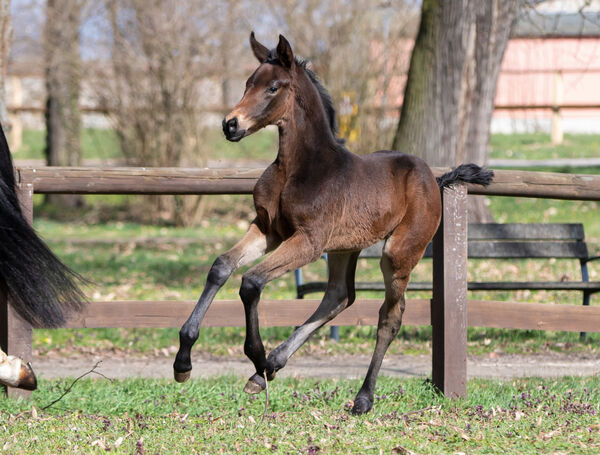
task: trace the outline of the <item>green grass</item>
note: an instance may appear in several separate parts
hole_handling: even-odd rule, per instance
[[[533,378],[510,381],[473,380],[468,383],[468,398],[451,400],[435,393],[429,384],[417,379],[400,380],[383,377],[379,378],[374,410],[364,416],[354,417],[348,411],[361,382],[356,380],[336,380],[278,379],[270,384],[270,401],[265,420],[261,422],[264,406],[264,395],[248,396],[242,392],[243,380],[229,377],[191,381],[183,385],[164,380],[135,379],[111,382],[101,379],[79,381],[63,399],[46,411],[40,409],[59,397],[72,380],[43,381],[39,390],[33,393],[31,401],[0,400],[0,450],[14,454],[73,453],[218,453],[417,453],[423,454],[456,453],[498,454],[511,453],[597,453],[600,449],[600,376],[584,378],[538,379]]]
[[[232,143],[224,140],[221,130],[209,130],[204,135],[202,149],[208,151],[207,158],[214,161],[227,160],[268,161],[274,160],[277,152],[277,133],[272,128],[252,135],[239,143]],[[81,148],[83,153],[82,160],[92,159],[101,161],[122,158],[122,153],[118,139],[112,130],[90,129],[83,129],[81,136]],[[13,150],[15,159],[45,159],[44,152],[46,136],[45,131],[27,129],[23,131],[23,146],[19,149]]]
[[[490,143],[491,149],[490,158],[501,159],[525,159],[532,160],[562,158],[587,158],[592,157],[596,158],[600,156],[600,135],[594,134],[583,134],[579,135],[565,134],[563,143],[560,145],[553,145],[550,140],[550,135],[542,133],[526,133],[521,134],[492,134]]]
[[[122,153],[116,135],[110,130],[91,129],[87,128],[82,130],[81,139],[82,159],[88,159],[107,160],[121,157]],[[23,159],[45,159],[44,153],[46,136],[45,131],[27,129],[23,131],[23,146],[19,149],[12,151],[16,160]]]

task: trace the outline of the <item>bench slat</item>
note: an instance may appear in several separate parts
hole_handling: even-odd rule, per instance
[[[587,245],[583,242],[556,242],[552,241],[536,242],[532,241],[516,242],[507,241],[497,242],[496,241],[469,241],[468,246],[468,258],[493,258],[508,259],[531,258],[588,258]],[[362,251],[360,255],[361,258],[378,258],[382,255],[383,242],[378,243]],[[425,251],[424,258],[432,258],[432,248],[430,243]]]
[[[588,254],[586,245],[583,241],[584,237],[583,225],[579,223],[563,224],[534,224],[514,223],[506,224],[491,223],[487,224],[470,224],[468,232],[469,246],[468,257],[477,258],[547,258],[553,257],[562,258],[586,258]],[[384,242],[382,241],[363,250],[359,256],[363,258],[377,258],[381,256]],[[426,250],[424,257],[431,258],[432,254],[431,243]],[[519,240],[511,242],[506,240]]]
[[[580,291],[600,292],[600,282],[575,282],[568,281],[564,282],[468,282],[468,290],[553,290]],[[311,282],[297,287],[300,294],[308,294],[318,292],[324,292],[327,286],[327,282]],[[383,282],[357,282],[355,285],[356,290],[365,291],[384,291],[385,287]],[[432,291],[432,282],[409,282],[408,290],[417,291]]]
[[[470,224],[468,230],[468,236],[469,240],[567,240],[578,240],[582,241],[585,237],[582,223],[559,224],[555,223],[542,224],[510,223],[506,224],[492,223],[485,223],[483,224]]]
[[[517,242],[509,241],[505,242],[483,241],[470,241],[468,245],[468,258],[502,258],[506,259],[529,258],[588,258],[587,245],[583,242],[556,242],[552,241],[536,242],[529,241],[521,242]]]

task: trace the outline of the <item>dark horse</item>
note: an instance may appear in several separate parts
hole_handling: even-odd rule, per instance
[[[385,298],[379,314],[376,346],[364,383],[354,401],[353,413],[360,414],[371,410],[376,379],[387,348],[399,330],[405,305],[404,295],[410,275],[435,233],[441,218],[440,188],[458,182],[488,184],[494,174],[475,165],[463,165],[436,180],[427,164],[417,157],[391,151],[381,151],[361,157],[349,152],[335,135],[335,114],[330,97],[304,62],[294,57],[290,43],[281,35],[277,48],[270,50],[258,42],[252,33],[250,37],[251,48],[260,65],[247,81],[243,98],[222,123],[227,140],[238,141],[268,125],[277,125],[279,132],[279,148],[277,157],[258,180],[253,193],[257,215],[246,234],[233,248],[216,259],[209,272],[204,290],[193,312],[180,331],[180,347],[174,363],[175,379],[182,382],[189,378],[191,369],[190,349],[197,339],[201,321],[215,295],[234,270],[272,251],[267,258],[244,274],[240,291],[246,318],[245,353],[254,364],[256,371],[244,387],[247,393],[258,393],[266,387],[265,378],[272,380],[294,352],[318,329],[355,301],[354,276],[360,250],[385,238],[381,264],[385,285]],[[284,342],[267,356],[260,336],[257,309],[261,292],[267,283],[285,273],[317,260],[324,252],[328,253],[329,278],[326,292],[315,313]]]
[[[80,309],[85,298],[78,286],[81,278],[62,263],[48,248],[25,219],[20,207],[16,191],[16,181],[10,151],[3,131],[0,125],[0,297],[6,297],[19,315],[34,326],[53,327],[60,326],[64,321],[66,314]],[[0,349],[0,371],[5,372],[16,366],[21,370],[19,376],[10,381],[5,381],[0,376],[0,383],[34,390],[36,386],[35,377],[31,368],[17,358],[7,357]]]

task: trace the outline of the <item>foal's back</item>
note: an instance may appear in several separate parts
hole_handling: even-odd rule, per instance
[[[355,155],[350,153],[349,163],[337,177],[343,182],[343,191],[333,196],[336,201],[332,209],[332,232],[327,242],[325,249],[329,251],[336,250],[362,249],[386,237],[403,222],[408,222],[414,212],[428,212],[436,225],[439,221],[441,206],[439,189],[434,176],[424,161],[417,157],[394,151],[379,151],[368,155]]]

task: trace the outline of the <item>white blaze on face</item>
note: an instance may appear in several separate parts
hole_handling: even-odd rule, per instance
[[[0,383],[8,386],[17,387],[19,384],[19,376],[20,376],[22,360],[20,358],[6,355],[1,349],[0,352]]]

